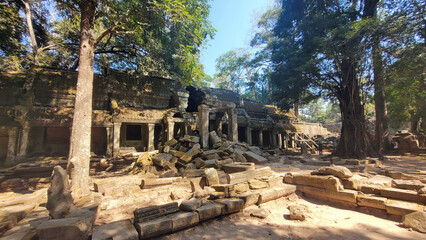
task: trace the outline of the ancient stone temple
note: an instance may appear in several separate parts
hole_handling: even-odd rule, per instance
[[[257,102],[245,99],[240,95],[229,90],[183,86],[178,81],[155,77],[135,77],[121,72],[114,72],[105,76],[96,74],[94,82],[92,140],[91,151],[95,155],[111,157],[127,151],[149,151],[157,149],[160,144],[173,138],[196,133],[200,133],[202,148],[209,149],[208,132],[215,130],[219,136],[226,136],[229,140],[243,142],[253,145],[274,147],[283,145],[285,134],[284,126],[291,120],[291,116],[280,113],[273,107],[269,107]],[[36,69],[26,73],[0,73],[0,159],[8,161],[24,157],[42,155],[68,155],[70,132],[72,121],[77,72],[58,71],[42,69]]]

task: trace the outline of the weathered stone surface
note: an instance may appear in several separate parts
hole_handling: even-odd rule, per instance
[[[258,180],[256,179],[252,179],[248,181],[250,188],[250,189],[254,190],[258,189],[267,188],[269,187],[269,184],[267,182]]]
[[[254,205],[258,203],[260,194],[256,192],[248,192],[248,193],[241,195],[238,197],[244,201],[244,208]]]
[[[161,173],[159,177],[162,178],[168,178],[175,177],[177,173],[177,171],[173,170],[166,170],[168,171],[164,171],[162,174]]]
[[[216,149],[211,149],[213,150],[209,150],[203,151],[203,155],[205,156],[213,154],[217,154],[221,152],[220,151]]]
[[[416,190],[417,191],[421,189],[426,186],[425,184],[418,180],[409,180],[396,179],[392,180],[392,187],[396,188],[412,190]]]
[[[402,201],[396,200],[388,199],[386,203],[386,210],[388,214],[398,215],[403,216],[410,213],[418,211],[422,212],[424,210],[424,206],[416,203]]]
[[[251,179],[263,177],[268,177],[274,174],[272,172],[269,167],[262,167],[264,168],[259,168],[242,172],[235,173],[229,174],[227,176],[227,180],[229,184],[236,184],[246,182],[250,180]]]
[[[311,172],[312,175],[332,175],[339,178],[344,179],[345,179],[349,178],[353,176],[353,173],[347,168],[343,166],[337,166],[334,165],[330,166],[322,167],[318,169]]]
[[[169,233],[173,231],[173,223],[171,219],[169,218],[163,217],[165,218],[161,218],[145,222],[139,223],[135,223],[136,230],[138,231],[140,238],[138,239],[146,239],[157,236]]]
[[[256,164],[262,164],[267,163],[267,159],[253,152],[247,151],[249,152],[244,152],[243,156],[248,160],[246,161],[252,162]]]
[[[143,189],[147,189],[165,185],[169,185],[173,184],[173,183],[181,180],[181,178],[177,177],[174,177],[170,178],[150,178],[142,179],[141,184],[141,188]]]
[[[224,171],[229,174],[234,173],[246,171],[255,169],[255,167],[254,163],[231,163],[229,164],[224,164],[222,167],[223,171]]]
[[[189,179],[191,187],[192,192],[199,191],[199,190],[203,190],[206,185],[207,187],[207,181],[205,177],[199,177],[195,178],[191,178]]]
[[[173,200],[176,200],[189,197],[191,194],[187,190],[179,189],[174,189],[176,190],[172,190],[170,195]]]
[[[121,220],[123,221],[119,221],[107,224],[100,226],[95,226],[93,229],[92,240],[108,240],[112,239],[117,240],[138,240],[139,238],[138,233],[133,225],[130,220]]]
[[[205,156],[206,160],[216,159],[220,159],[220,157],[217,153],[213,153],[215,154],[207,155],[206,158]]]
[[[244,207],[244,202],[242,199],[234,198],[227,198],[229,199],[224,199],[216,200],[216,203],[223,204],[224,206],[224,208],[222,210],[222,214],[228,214],[241,211]]]
[[[197,143],[181,157],[180,156],[180,160],[186,162],[186,163],[190,161],[191,159],[192,161],[193,156],[194,156],[200,152],[200,148],[201,148],[200,144]]]
[[[177,140],[173,138],[173,139],[170,140],[165,142],[165,145],[168,146],[172,147],[176,145],[178,142]]]
[[[184,176],[188,178],[193,178],[200,177],[204,175],[204,169],[187,169],[183,172],[183,176]]]
[[[193,193],[193,196],[196,198],[203,198],[211,196],[209,195],[215,192],[215,189],[206,186],[203,190],[198,190]]]
[[[212,188],[213,188],[218,192],[223,192],[225,197],[234,197],[235,195],[234,185],[228,184],[216,184],[218,185],[213,185]]]
[[[305,205],[291,205],[293,206],[289,206],[288,208],[290,212],[290,219],[293,220],[297,220],[304,221],[306,218],[309,211],[307,206]]]
[[[270,201],[275,200],[282,197],[289,195],[295,192],[296,190],[296,186],[292,185],[285,185],[277,187],[276,187],[269,189],[267,189],[261,192],[260,193],[259,197],[258,202],[257,204],[261,204]]]
[[[205,175],[207,180],[207,184],[210,186],[214,186],[213,185],[219,184],[219,176],[217,170],[213,168],[208,168],[203,171],[205,171]]]
[[[369,185],[362,185],[358,187],[358,190],[364,193],[369,194],[373,194],[380,195],[380,190],[382,187],[375,186]]]
[[[89,235],[92,226],[92,219],[83,218],[77,217],[72,217],[70,218],[53,219],[44,222],[37,227],[37,235],[40,240],[46,240],[59,239],[66,240],[87,239]]]
[[[195,159],[195,165],[198,169],[205,166],[205,161],[202,159],[198,157],[198,158]]]
[[[320,176],[303,174],[295,173],[287,173],[284,178],[285,183],[301,185],[310,186],[320,188],[322,188],[335,191],[343,190],[344,189],[340,179],[333,176]]]
[[[269,210],[261,208],[254,208],[249,210],[250,216],[259,218],[263,219],[269,216],[270,212]]]
[[[152,157],[152,159],[153,163],[157,166],[163,167],[165,163],[166,162],[170,162],[172,160],[173,156],[171,154],[165,153],[160,153]]]
[[[184,201],[182,202],[179,207],[182,211],[186,211],[190,212],[194,211],[200,207],[201,207],[202,203],[203,203],[202,199],[199,199],[195,198],[190,200]]]
[[[168,216],[168,218],[170,218],[172,222],[172,230],[173,232],[192,227],[198,224],[199,222],[199,216],[197,212],[180,212]]]
[[[414,202],[423,204],[426,203],[426,196],[418,194],[416,191],[403,189],[391,188],[381,188],[380,191],[380,195],[386,197],[390,198],[397,199]]]
[[[203,167],[210,168],[215,167],[218,161],[218,159],[210,159],[212,160],[208,160],[204,161],[205,166]]]
[[[183,141],[194,143],[199,143],[200,141],[200,137],[196,136],[186,135],[183,137]]]
[[[355,204],[357,203],[357,191],[351,190],[343,190],[337,191],[320,188],[313,187],[307,186],[303,186],[299,185],[298,187],[297,185],[297,190],[302,192],[310,196],[321,199],[331,200]]]
[[[341,179],[341,181],[345,189],[348,189],[359,190],[360,186],[367,182],[366,178],[361,176],[357,174],[356,174],[351,177],[345,179]]]
[[[421,232],[426,233],[426,213],[424,212],[414,212],[403,216],[403,217],[402,221],[405,227],[410,228],[412,228],[417,231]]]
[[[66,171],[60,166],[55,166],[52,174],[52,178],[51,185],[48,190],[48,199],[46,207],[49,211],[49,215],[54,219],[62,218],[69,214],[70,211],[73,206],[73,199],[71,195],[71,189]]]
[[[199,220],[202,221],[208,220],[219,216],[222,215],[222,212],[225,206],[223,204],[213,203],[208,203],[203,205],[195,211],[199,214]]]
[[[37,239],[36,232],[33,230],[27,230],[29,231],[17,232],[6,236],[0,237],[0,240],[28,240]]]
[[[388,199],[387,198],[371,196],[364,195],[358,194],[357,197],[357,204],[360,206],[370,207],[380,209],[386,210],[386,203]]]
[[[179,211],[179,207],[177,202],[171,202],[173,203],[168,203],[166,204],[153,206],[142,208],[136,209],[134,212],[134,221],[137,222],[143,222],[158,218],[164,216],[168,214],[174,213]]]
[[[211,131],[210,133],[209,131],[209,136],[210,142],[211,142],[213,146],[221,143],[221,139],[220,138],[215,131]]]
[[[262,153],[263,153],[259,147],[255,146],[249,146],[248,149],[252,152],[258,155],[262,155]]]
[[[250,190],[250,187],[248,183],[238,183],[240,184],[235,184],[234,187],[234,191],[238,194],[240,194],[246,192]]]

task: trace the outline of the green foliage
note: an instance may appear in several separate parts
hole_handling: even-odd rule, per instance
[[[339,104],[331,102],[327,103],[324,99],[320,98],[319,99],[301,107],[301,113],[299,116],[301,120],[309,122],[320,123],[332,123],[341,121],[341,116],[340,111]]]

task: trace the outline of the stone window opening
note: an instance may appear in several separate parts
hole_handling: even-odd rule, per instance
[[[141,127],[141,125],[127,125],[126,130],[126,139],[127,141],[131,141],[142,140]]]

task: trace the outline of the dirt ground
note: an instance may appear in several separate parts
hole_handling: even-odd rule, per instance
[[[375,239],[379,240],[388,239],[426,239],[426,235],[403,227],[398,219],[389,216],[384,212],[378,210],[374,212],[370,210],[339,205],[307,197],[299,193],[260,205],[260,208],[266,209],[271,213],[264,219],[250,216],[250,212],[259,206],[254,206],[245,209],[241,212],[209,221],[192,228],[169,235],[156,238],[158,240],[166,239],[171,240],[201,239],[206,240],[221,240],[225,239],[239,240],[254,239],[258,240],[267,239],[326,239],[330,240],[339,239]],[[420,171],[426,170],[426,160],[425,156],[415,157],[398,157],[392,156],[384,163],[383,167],[391,167],[409,169]],[[308,207],[307,217],[306,221],[290,220],[287,207],[291,205],[304,205]],[[280,163],[272,163],[269,167],[281,174],[291,171],[307,171],[318,167],[300,165],[284,166]]]

